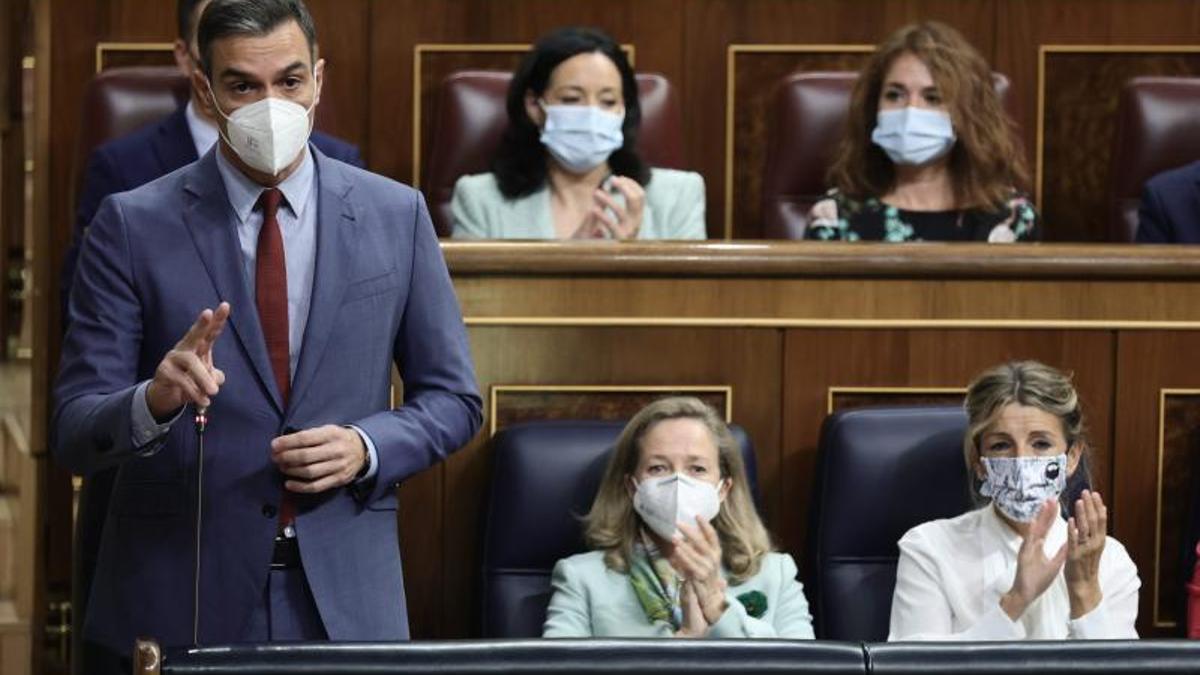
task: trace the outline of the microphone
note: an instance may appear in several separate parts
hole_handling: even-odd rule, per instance
[[[199,606],[200,594],[202,515],[203,499],[204,434],[208,424],[208,406],[195,405],[194,425],[197,439],[196,508],[194,525],[195,537],[194,583],[193,594],[194,607],[193,620],[193,646],[199,646],[198,638],[199,628]]]

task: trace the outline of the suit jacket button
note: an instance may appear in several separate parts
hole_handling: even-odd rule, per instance
[[[277,515],[277,511],[276,507],[270,504],[265,504],[262,508],[262,514],[267,518],[275,518]]]

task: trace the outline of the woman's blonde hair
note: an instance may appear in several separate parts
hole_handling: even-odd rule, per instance
[[[629,422],[619,437],[590,511],[584,518],[586,540],[592,548],[605,551],[605,563],[609,568],[624,573],[628,572],[634,544],[641,526],[627,488],[627,481],[636,471],[640,458],[642,439],[655,424],[670,419],[696,419],[707,428],[717,448],[721,478],[729,479],[730,487],[713,525],[720,539],[724,566],[729,571],[732,583],[738,584],[758,573],[763,555],[771,550],[769,536],[754,507],[740,448],[723,421],[711,407],[694,397],[672,397],[658,400],[641,409]]]
[[[971,493],[978,501],[982,501],[975,486],[974,469],[981,456],[980,445],[983,433],[991,426],[1003,408],[1012,403],[1037,408],[1059,418],[1068,448],[1078,443],[1081,451],[1077,470],[1087,471],[1082,453],[1087,453],[1086,427],[1078,393],[1073,385],[1071,376],[1037,361],[1013,361],[992,368],[979,375],[969,386],[964,405],[968,418],[968,426],[964,440],[964,456],[972,489]],[[1066,498],[1068,491],[1064,491],[1062,497]]]
[[[954,29],[940,22],[929,21],[906,26],[894,33],[878,47],[860,74],[852,92],[845,134],[829,171],[829,183],[847,196],[861,198],[882,196],[895,187],[895,167],[884,151],[870,139],[877,122],[878,104],[885,78],[894,61],[903,54],[911,53],[926,65],[948,109],[957,139],[949,155],[949,167],[958,208],[985,208],[1001,206],[1009,199],[1015,186],[1028,184],[1028,174],[1012,121],[1004,111],[994,86],[991,71],[985,59]]]

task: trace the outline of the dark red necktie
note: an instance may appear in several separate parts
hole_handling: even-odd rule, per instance
[[[279,189],[273,188],[262,191],[258,204],[264,215],[257,243],[256,264],[256,304],[274,377],[285,409],[288,403],[290,391],[290,364],[287,277],[284,246],[277,215],[283,196]],[[281,526],[293,523],[295,510],[291,496],[285,489],[279,512]]]

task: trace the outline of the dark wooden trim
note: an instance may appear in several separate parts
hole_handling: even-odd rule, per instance
[[[446,241],[441,245],[451,271],[456,276],[490,274],[521,276],[575,275],[586,276],[741,277],[789,277],[995,279],[1083,279],[1200,280],[1200,250],[1188,247],[1108,244],[960,244],[938,243],[896,244],[867,243],[716,241],[690,243],[676,242],[471,242]]]

